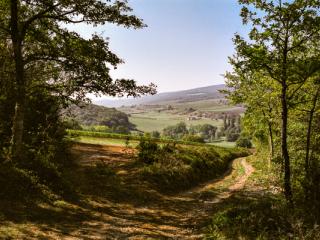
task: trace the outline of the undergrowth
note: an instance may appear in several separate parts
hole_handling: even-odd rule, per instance
[[[205,147],[183,146],[172,144],[159,145],[151,140],[143,140],[138,146],[138,160],[144,164],[139,173],[142,179],[151,183],[154,187],[163,192],[173,192],[187,189],[207,180],[215,178],[226,172],[231,161],[236,158],[248,155],[248,151],[241,149],[227,149],[215,147]]]
[[[265,154],[259,154],[248,158],[256,171],[251,175],[244,191],[235,195],[227,200],[216,206],[214,214],[207,230],[207,234],[206,239],[217,239],[221,240],[228,239],[238,239],[249,240],[258,239],[262,240],[274,239],[307,240],[320,239],[320,230],[319,223],[305,205],[299,205],[297,202],[294,207],[288,206],[283,196],[280,179],[277,175],[279,166],[275,164],[269,165]]]

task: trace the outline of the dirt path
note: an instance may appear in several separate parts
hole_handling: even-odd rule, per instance
[[[86,146],[82,145],[74,150],[80,155],[80,168],[73,173],[79,181],[79,186],[85,182],[88,186],[81,192],[87,192],[84,203],[65,206],[64,218],[59,221],[53,219],[52,224],[42,223],[26,225],[28,229],[27,238],[20,239],[87,239],[203,239],[202,228],[207,225],[217,204],[230,196],[235,192],[243,188],[247,179],[255,169],[243,157],[233,161],[229,172],[220,179],[208,182],[188,191],[170,195],[161,194],[144,184],[135,181],[135,168],[130,158],[121,147],[93,146]],[[99,182],[90,182],[90,179],[82,179],[85,167],[100,162],[106,164],[116,172],[115,181],[110,183],[106,190],[107,195],[99,192],[103,190],[95,187]]]
[[[229,172],[222,178],[218,180],[208,182],[188,191],[173,195],[169,195],[156,194],[156,199],[148,200],[141,207],[141,204],[123,203],[112,203],[111,207],[113,210],[111,214],[97,211],[101,219],[96,222],[88,222],[86,231],[89,233],[88,239],[202,239],[201,228],[210,218],[214,205],[229,197],[235,192],[243,188],[247,179],[255,169],[248,163],[245,158],[240,158],[233,161]],[[119,160],[116,156],[112,165],[121,173],[127,172],[125,160]],[[98,153],[91,155],[90,161],[93,161],[108,158],[103,151],[109,151],[105,149]],[[97,203],[100,210],[110,208],[110,203]],[[112,149],[113,153],[117,151],[121,154],[121,148]],[[143,190],[147,196],[149,190]],[[71,237],[65,239],[77,239]]]

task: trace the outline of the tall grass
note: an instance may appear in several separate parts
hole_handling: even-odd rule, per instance
[[[144,165],[139,172],[140,176],[143,180],[148,182],[162,192],[174,192],[184,190],[194,186],[200,183],[220,176],[225,172],[226,172],[231,161],[236,158],[248,155],[248,151],[241,149],[225,149],[217,147],[201,146],[187,146],[167,144],[160,146],[155,143],[142,141],[138,147],[138,158]]]

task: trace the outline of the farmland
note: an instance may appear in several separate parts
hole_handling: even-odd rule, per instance
[[[70,139],[75,142],[91,144],[106,145],[118,146],[127,147],[136,147],[141,139],[141,137],[132,135],[117,134],[113,134],[101,132],[82,131],[70,130],[68,132]],[[231,148],[235,147],[235,142],[228,142],[222,139],[208,144],[198,143],[194,142],[190,142],[168,139],[152,139],[161,144],[171,143],[175,143],[184,145],[205,146],[209,146],[211,145],[224,148]]]
[[[131,122],[136,125],[139,130],[146,132],[157,131],[161,131],[166,127],[172,125],[174,125],[180,122],[185,122],[188,126],[192,125],[203,124],[210,124],[214,126],[219,126],[219,128],[222,124],[222,121],[220,120],[203,119],[188,121],[187,119],[187,115],[181,115],[168,112],[160,112],[152,111],[150,112],[144,112],[131,114],[129,118],[130,122]]]
[[[168,102],[168,105],[154,104],[156,105],[139,105],[135,106],[118,108],[119,110],[128,114],[129,116],[129,121],[135,125],[137,129],[144,132],[159,131],[161,132],[164,128],[174,125],[180,122],[185,122],[187,126],[203,124],[209,124],[217,127],[221,127],[223,123],[221,116],[221,114],[240,114],[244,111],[242,107],[229,105],[223,100],[212,99],[210,100],[203,100],[199,101],[182,103],[180,102]],[[209,117],[198,117],[202,114],[212,115]],[[190,119],[191,116],[196,116],[193,120]]]

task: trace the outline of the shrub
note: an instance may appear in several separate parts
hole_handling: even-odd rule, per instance
[[[235,142],[239,137],[240,136],[239,133],[232,132],[228,132],[230,133],[227,133],[226,137],[227,141],[231,142]]]
[[[240,137],[236,142],[236,146],[239,147],[248,148],[252,148],[252,144],[249,138],[244,137]]]
[[[151,137],[156,138],[160,138],[160,132],[156,131],[152,131],[151,133]]]
[[[184,141],[191,142],[196,142],[203,143],[205,142],[203,137],[202,137],[195,135],[185,135],[182,140]]]
[[[218,176],[226,171],[231,160],[235,158],[247,155],[247,151],[242,151],[238,149],[225,149],[214,147],[204,147],[182,146],[171,144],[166,144],[160,148],[158,145],[156,149],[144,143],[144,148],[148,150],[144,153],[150,153],[148,158],[146,158],[149,162],[140,172],[142,179],[151,183],[157,189],[163,192],[168,192],[184,190],[197,184],[200,182],[208,180]],[[154,160],[151,162],[152,156]]]
[[[19,168],[11,164],[2,163],[0,166],[0,185],[1,189],[0,194],[0,200],[6,200],[22,202],[32,201],[34,199],[39,199],[43,197],[45,192],[49,193],[47,187],[41,184],[38,177],[32,171]]]
[[[158,144],[154,141],[154,140],[142,138],[144,139],[141,139],[137,148],[139,152],[138,155],[138,159],[144,163],[149,164],[150,164],[156,161],[159,148]]]

